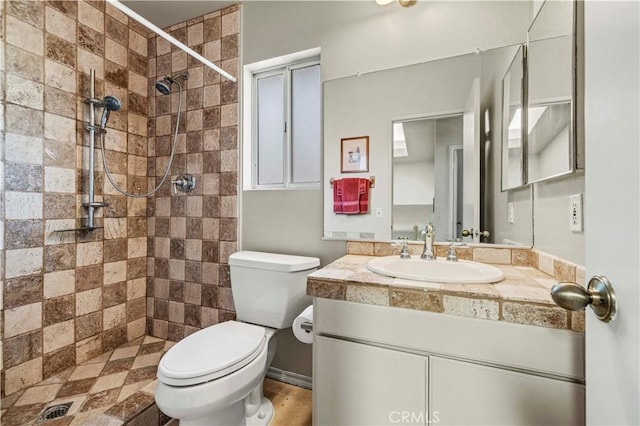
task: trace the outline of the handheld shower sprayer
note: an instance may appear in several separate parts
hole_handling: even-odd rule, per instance
[[[106,96],[103,100],[100,105],[104,108],[100,123],[100,130],[104,131],[111,111],[118,111],[121,107],[121,103],[116,97],[112,96]]]

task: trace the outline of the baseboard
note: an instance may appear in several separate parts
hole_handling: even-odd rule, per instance
[[[300,387],[308,389],[312,389],[312,378],[307,376],[273,367],[269,367],[267,372],[266,377],[279,381]]]

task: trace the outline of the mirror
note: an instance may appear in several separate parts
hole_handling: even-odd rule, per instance
[[[522,113],[523,109],[524,47],[519,47],[502,81],[503,99],[502,142],[502,191],[520,187],[525,184],[525,177],[523,147],[523,129],[525,121]]]
[[[468,54],[455,57],[332,80],[324,83],[324,201],[324,237],[334,239],[364,239],[387,240],[393,238],[393,194],[394,172],[392,140],[394,123],[407,122],[418,119],[460,115],[466,111],[466,106],[481,71],[482,54]],[[375,187],[370,189],[368,214],[351,215],[337,214],[333,211],[333,188],[326,183],[332,178],[365,177],[375,176]],[[344,174],[340,167],[340,140],[356,136],[369,136],[369,172]],[[411,219],[409,230],[416,224],[423,230],[428,220],[427,205],[433,205],[431,192],[414,185],[413,190],[422,195],[421,219]],[[408,172],[406,179],[419,179]],[[473,99],[479,111],[479,100],[477,96]],[[472,210],[478,204],[472,201],[469,206]],[[475,125],[481,121],[476,113]],[[408,132],[412,126],[407,123]]]
[[[393,202],[392,207],[393,225],[393,239],[419,240],[426,223],[430,222],[434,225],[437,241],[462,237],[463,223],[464,154],[463,147],[463,115],[448,116],[399,121],[393,122]]]
[[[527,182],[537,182],[570,173],[575,170],[575,165],[574,96],[574,39],[573,35],[574,21],[574,2],[564,2],[546,1],[540,9],[529,31],[529,41],[527,51],[527,129]]]
[[[502,79],[520,45],[505,47],[434,61],[332,80],[324,82],[324,238],[348,240],[384,240],[419,237],[429,219],[435,225],[437,242],[461,236],[462,230],[490,231],[491,236],[473,242],[532,245],[532,213],[529,189],[525,187],[517,199],[508,199],[500,195],[500,173],[502,101]],[[375,176],[375,187],[369,190],[369,213],[356,215],[335,214],[333,210],[333,187],[327,183],[332,179]],[[340,170],[340,139],[354,136],[369,136],[369,172],[345,175]],[[408,155],[403,160],[392,153],[403,150],[399,142],[399,124],[403,131]],[[507,220],[507,202],[515,204],[515,222]],[[424,146],[414,147],[412,139],[421,140]],[[423,152],[414,159],[413,154]]]

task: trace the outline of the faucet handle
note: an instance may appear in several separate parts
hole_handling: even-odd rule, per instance
[[[393,241],[391,245],[396,247],[401,246],[401,250],[400,257],[402,259],[408,259],[410,258],[410,254],[408,248],[408,242],[405,240],[402,240],[398,241]]]

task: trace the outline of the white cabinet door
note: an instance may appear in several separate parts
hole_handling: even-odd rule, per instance
[[[430,385],[429,398],[433,415],[438,420],[437,425],[563,425],[584,425],[584,405],[585,391],[583,385],[485,366],[430,356]]]
[[[314,368],[313,377],[314,401],[313,420],[315,425],[384,425],[399,424],[426,425],[426,408],[427,358],[415,355],[321,336],[317,336],[314,341]]]

